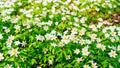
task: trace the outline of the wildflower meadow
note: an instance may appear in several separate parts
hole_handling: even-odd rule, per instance
[[[0,0],[0,68],[120,68],[120,0]]]

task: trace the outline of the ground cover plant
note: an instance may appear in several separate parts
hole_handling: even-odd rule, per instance
[[[119,68],[120,66],[120,7],[120,0],[0,0],[0,68]]]

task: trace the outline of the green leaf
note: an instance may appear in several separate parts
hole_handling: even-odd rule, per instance
[[[70,68],[74,67],[70,64],[68,64],[63,67],[65,68]]]
[[[62,64],[58,64],[54,67],[57,68],[62,68]]]
[[[32,66],[34,63],[37,63],[35,59],[32,59],[31,62]]]

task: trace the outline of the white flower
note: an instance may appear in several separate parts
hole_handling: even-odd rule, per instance
[[[120,45],[118,45],[117,50],[120,51]]]
[[[72,40],[75,38],[75,35],[71,34],[70,36],[69,34],[69,39]]]
[[[73,51],[75,52],[74,53],[78,55],[80,52],[80,51],[81,50],[77,49]]]
[[[41,68],[41,66],[37,66],[37,68]]]
[[[101,51],[103,51],[107,48],[103,45],[102,44],[100,48],[103,50]]]
[[[68,44],[70,40],[69,40],[68,36],[62,36],[62,40],[61,41],[67,44],[67,42]]]
[[[92,66],[91,64],[92,68],[98,68],[97,63],[93,63],[92,61]]]
[[[58,24],[58,22],[55,22],[56,27]]]
[[[55,16],[51,15],[50,14],[49,18],[53,18]]]
[[[30,13],[26,13],[26,17],[32,18],[33,17]]]
[[[101,18],[97,18],[99,19],[97,20],[102,22],[104,20]]]
[[[100,28],[103,24],[104,23],[99,22],[97,26],[97,28]]]
[[[64,43],[63,42],[59,42],[58,46],[59,44],[59,47],[63,47],[64,45]]]
[[[7,29],[7,27],[5,26],[3,26],[3,29]]]
[[[100,42],[99,45],[98,43],[96,47],[98,48],[102,47],[101,46]]]
[[[108,29],[112,32],[114,32],[116,28],[116,26],[110,26]]]
[[[73,35],[78,33],[78,29],[77,28],[73,28],[71,31],[71,32]]]
[[[81,45],[85,44],[85,40],[81,39],[80,38],[79,42]]]
[[[20,26],[19,25],[15,25],[14,27],[16,30],[20,30]]]
[[[111,35],[107,33],[105,35],[106,39],[107,38]]]
[[[10,31],[10,29],[8,28],[4,30],[6,31],[4,32],[9,33]]]
[[[120,31],[119,29],[118,34],[120,37]]]
[[[51,43],[51,46],[56,47],[58,45],[55,43]]]
[[[77,23],[72,24],[77,27],[79,27],[79,24]]]
[[[85,40],[85,43],[89,44],[93,43],[89,40]]]
[[[55,40],[57,38],[56,35],[51,35],[51,40]]]
[[[46,32],[49,28],[48,26],[47,26],[45,26],[43,27]]]
[[[17,66],[17,68],[20,68],[20,66]]]
[[[71,15],[75,16],[77,14],[75,12],[71,12]]]
[[[83,68],[90,68],[90,66],[88,65],[84,65]]]
[[[95,34],[91,34],[90,36],[92,41],[96,39],[97,35]]]
[[[51,38],[51,34],[48,34],[48,32],[45,36],[46,40],[50,40]]]
[[[81,62],[83,60],[82,57],[81,58],[77,58],[77,62]]]
[[[115,40],[115,38],[114,37],[110,37],[111,42],[114,42]]]
[[[79,19],[76,17],[74,18],[75,22],[79,22]]]
[[[65,36],[68,32],[68,30],[64,31],[64,32]]]
[[[0,61],[4,59],[3,53],[0,53]]]
[[[120,57],[118,60],[119,64],[120,62]]]
[[[116,51],[110,50],[112,51],[108,53],[109,56],[115,58],[117,56]]]
[[[52,65],[53,64],[52,60],[49,60],[49,65]]]
[[[44,40],[44,36],[38,35],[36,35],[36,39],[42,41]]]
[[[82,17],[80,20],[81,23],[86,23],[84,22],[88,19],[86,17]]]
[[[96,11],[100,11],[100,9],[99,8],[95,8]]]
[[[24,48],[27,43],[25,42],[27,41],[22,41],[22,43],[21,43]]]
[[[12,42],[13,41],[8,39],[6,42],[7,46],[10,47],[11,47]]]
[[[44,54],[46,54],[48,50],[47,48],[44,48],[43,51]]]
[[[0,39],[4,38],[3,37],[1,33],[0,35]]]
[[[66,20],[66,17],[62,17],[62,20]]]
[[[20,2],[16,3],[20,6],[22,5],[22,2]]]
[[[18,41],[13,42],[16,44],[14,45],[18,45],[22,42]]]
[[[98,31],[97,27],[94,25],[90,25],[89,28],[90,28],[94,31]]]
[[[82,28],[79,32],[80,37],[81,36],[84,35],[86,31],[85,28]]]
[[[118,49],[114,46],[111,47],[111,48],[116,51]]]
[[[79,39],[77,38],[73,38],[73,42],[75,43],[78,43],[79,41]]]
[[[111,65],[109,65],[109,68],[115,68]]]
[[[9,51],[10,56],[16,55],[15,56],[17,57],[19,53],[18,50],[18,48],[15,49],[13,48],[10,50]]]
[[[87,56],[91,53],[88,51],[88,46],[87,46],[83,48],[82,49],[82,54],[83,56]]]
[[[7,64],[4,68],[12,68],[12,65]]]
[[[66,58],[66,60],[69,60],[70,59],[70,55],[67,55]]]
[[[112,36],[116,36],[116,32],[113,31],[110,33]]]
[[[7,38],[10,40],[14,40],[15,37],[12,35],[11,35]]]
[[[106,20],[102,22],[104,23],[103,24],[111,25],[111,23]]]
[[[96,38],[96,40],[98,43],[102,41],[101,40],[100,38]]]
[[[51,26],[53,22],[54,21],[50,21],[50,19],[47,23],[47,25]]]
[[[105,28],[101,30],[103,31],[101,32],[106,33],[107,29]]]

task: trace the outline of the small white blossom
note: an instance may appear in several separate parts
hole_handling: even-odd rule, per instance
[[[51,43],[51,46],[56,47],[58,45],[55,43]]]
[[[20,26],[19,25],[15,25],[14,27],[16,30],[20,30]]]
[[[52,60],[49,60],[49,65],[52,65],[53,64]]]
[[[108,53],[109,56],[115,58],[117,55],[116,51],[110,50],[112,51]]]
[[[15,38],[15,36],[11,35],[7,38],[10,40],[14,40]]]
[[[39,34],[40,35],[36,35],[36,39],[42,41],[45,39],[44,36],[43,36]]]
[[[116,36],[116,31],[115,33],[114,31],[110,33],[112,36]]]
[[[3,53],[0,53],[0,61],[4,59]]]
[[[66,58],[66,60],[69,60],[70,59],[70,55],[67,55]]]
[[[10,56],[16,55],[15,56],[17,57],[20,52],[18,52],[18,48],[15,49],[13,48],[10,50],[9,51]]]
[[[66,44],[70,42],[70,41],[68,36],[62,36],[62,40],[60,40],[64,43],[66,43]]]
[[[81,23],[86,23],[84,22],[88,19],[86,17],[82,17],[80,20]]]
[[[10,32],[10,29],[8,28],[4,30],[7,34],[8,33]]]
[[[120,51],[120,45],[118,45],[117,50]]]
[[[81,36],[85,34],[86,30],[87,29],[83,28],[79,31],[79,35]]]
[[[82,49],[82,54],[83,56],[87,56],[91,53],[88,51],[88,46],[87,46],[83,48]]]
[[[92,62],[91,64],[92,68],[98,68],[97,63]]]
[[[0,35],[0,39],[4,38],[3,37],[1,33]]]
[[[22,43],[21,43],[24,48],[27,44],[26,41],[22,41]]]
[[[13,68],[12,65],[7,64],[4,68]]]
[[[77,58],[77,62],[79,62],[83,61],[82,56],[81,58]]]
[[[78,29],[77,28],[73,28],[71,31],[71,32],[73,35],[78,33]]]
[[[80,50],[79,49],[75,49],[74,52],[75,54],[79,54],[80,52]]]
[[[22,42],[18,41],[13,42],[16,44],[14,45],[17,45],[22,44],[20,43]]]
[[[84,65],[83,68],[90,68],[90,66],[88,65]]]
[[[50,40],[51,38],[51,34],[48,34],[48,32],[45,36],[46,40]]]
[[[6,42],[7,46],[10,47],[11,47],[13,41],[8,39]]]

